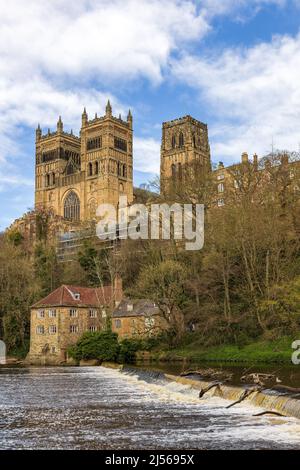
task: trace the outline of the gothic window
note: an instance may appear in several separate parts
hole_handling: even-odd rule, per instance
[[[180,163],[178,163],[178,176],[181,181],[182,179],[182,164]]]
[[[171,169],[172,177],[175,178],[176,176],[176,165],[174,164],[171,165]]]
[[[88,175],[91,176],[93,175],[93,172],[92,163],[89,163],[89,168]]]
[[[184,145],[184,137],[182,131],[179,135],[179,146],[181,149]]]
[[[64,218],[70,220],[75,221],[79,221],[80,219],[80,201],[78,197],[74,191],[71,191],[67,196],[64,203]]]
[[[55,185],[55,173],[52,173],[52,184]]]
[[[173,150],[176,146],[176,136],[174,135],[173,134],[171,143]]]
[[[193,146],[196,147],[196,138],[194,133],[193,136]]]
[[[50,176],[48,173],[46,176],[46,186],[50,186]]]
[[[123,139],[116,137],[114,139],[114,147],[117,149],[127,152],[127,142]]]
[[[100,135],[99,137],[91,138],[87,140],[87,149],[88,151],[98,149],[102,147],[102,138]]]
[[[99,164],[97,160],[95,163],[95,174],[98,174],[99,172]]]
[[[126,175],[126,166],[124,163],[123,168],[123,173],[122,175],[125,179]]]

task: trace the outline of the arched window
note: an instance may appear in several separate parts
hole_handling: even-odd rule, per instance
[[[182,164],[180,163],[178,163],[178,176],[179,180],[182,180]]]
[[[181,149],[184,145],[184,137],[182,131],[179,135],[179,146]]]
[[[95,163],[95,174],[98,174],[99,172],[99,164],[97,160]]]
[[[124,163],[123,168],[123,175],[122,175],[125,179],[126,175],[126,166]]]
[[[52,184],[55,185],[55,173],[52,173]]]
[[[172,177],[175,178],[176,176],[176,165],[174,164],[171,165],[171,169]]]
[[[88,169],[89,167],[88,174],[90,176],[94,175],[93,174],[93,172],[92,163],[89,163]]]
[[[67,196],[64,203],[64,218],[70,220],[75,221],[79,221],[80,219],[80,201],[77,195],[74,191],[71,191]]]
[[[46,186],[50,186],[50,174],[47,174],[46,177]]]
[[[176,137],[174,134],[172,137],[172,141],[171,142],[172,148],[175,148],[176,146]]]
[[[196,138],[194,133],[193,136],[193,146],[196,147]]]

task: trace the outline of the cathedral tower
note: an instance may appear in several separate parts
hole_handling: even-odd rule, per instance
[[[174,120],[163,123],[162,130],[161,161],[161,191],[167,190],[168,182],[184,178],[184,170],[185,166],[193,162],[198,162],[209,171],[211,170],[210,150],[207,125],[189,116],[185,116]]]
[[[73,222],[81,222],[95,220],[97,206],[103,202],[117,206],[120,195],[127,195],[129,204],[133,199],[132,162],[132,140],[133,132],[131,111],[125,120],[113,116],[110,102],[108,100],[105,115],[99,118],[96,114],[94,119],[89,119],[86,109],[83,111],[80,137],[75,136],[72,131],[68,133],[64,131],[63,123],[60,116],[57,125],[57,131],[43,135],[39,125],[36,131],[36,173],[35,204],[36,208],[52,209],[53,213]]]

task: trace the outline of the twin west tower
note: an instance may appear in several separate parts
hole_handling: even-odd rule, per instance
[[[120,196],[126,195],[130,204],[133,200],[133,120],[130,110],[125,120],[113,116],[109,100],[103,117],[96,116],[91,121],[85,109],[82,115],[82,125],[79,137],[64,131],[62,119],[59,118],[56,132],[49,132],[43,135],[39,125],[36,131],[36,152],[35,205],[36,209],[46,209],[63,218],[74,223],[80,223],[94,220],[96,215],[96,208],[101,204],[112,204],[117,207]],[[170,179],[181,178],[184,165],[196,161],[210,169],[210,151],[207,126],[189,116],[163,123],[161,155],[161,184]]]

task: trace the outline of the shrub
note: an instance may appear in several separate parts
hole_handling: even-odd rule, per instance
[[[135,361],[136,352],[142,349],[143,349],[143,343],[141,340],[137,339],[131,339],[127,338],[129,339],[123,339],[120,343],[120,350],[118,360],[123,363],[131,363]]]
[[[97,359],[101,361],[115,361],[118,356],[120,347],[119,347],[117,334],[109,331],[101,331],[103,332],[89,333],[85,333],[78,341],[75,346],[70,347],[68,351],[69,355],[76,360],[80,360]]]

